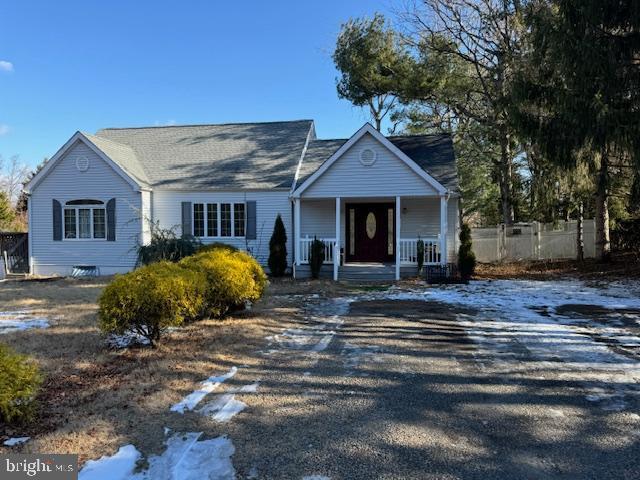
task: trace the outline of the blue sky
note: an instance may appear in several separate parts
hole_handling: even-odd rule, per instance
[[[261,121],[313,118],[320,138],[344,137],[350,135],[368,119],[362,111],[337,98],[335,87],[336,72],[330,57],[341,23],[350,18],[391,10],[389,1],[342,0],[302,1],[122,1],[5,1],[0,8],[2,24],[0,31],[0,154],[6,158],[16,154],[31,167],[54,152],[77,130],[94,132],[100,128],[153,125]]]

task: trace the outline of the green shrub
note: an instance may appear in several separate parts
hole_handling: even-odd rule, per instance
[[[197,251],[201,244],[197,238],[188,235],[181,237],[177,236],[174,229],[162,229],[156,223],[151,230],[151,242],[147,245],[139,245],[137,249],[138,265],[147,265],[155,262],[164,261],[177,262],[183,258],[192,255]]]
[[[99,300],[99,319],[102,332],[122,334],[132,331],[148,339],[151,345],[155,346],[159,340],[162,332],[167,328],[181,325],[184,321],[196,319],[203,313],[206,282],[204,276],[196,270],[189,270],[170,262],[162,261],[138,269],[132,272],[117,276],[104,290]]]
[[[471,231],[467,224],[463,224],[459,235],[460,243],[458,258],[458,267],[460,275],[463,281],[468,281],[472,276],[474,272],[476,264],[476,259],[472,249]]]
[[[256,302],[262,295],[266,286],[266,276],[258,263],[248,253],[219,248],[203,252],[184,259],[180,262],[181,266],[190,270],[200,272],[205,276],[205,306],[207,314],[214,317],[220,317],[230,310],[243,307],[247,301]]]
[[[238,252],[239,249],[232,245],[227,244],[220,242],[215,242],[213,243],[199,246],[196,251],[196,253],[210,252],[215,250],[222,249],[231,252]]]
[[[39,390],[42,381],[37,364],[27,356],[18,354],[6,346],[0,344],[0,417],[7,423],[23,423],[31,421],[35,417],[36,405],[35,398]]]
[[[278,214],[275,221],[273,233],[270,240],[269,247],[269,254],[268,263],[271,275],[275,277],[280,277],[285,274],[287,266],[287,251],[286,247],[287,237],[284,224],[280,215]]]
[[[417,255],[418,273],[419,275],[422,270],[424,264],[425,252],[425,245],[423,240],[419,238],[417,242]]]
[[[320,270],[325,259],[325,247],[324,242],[314,237],[314,239],[310,247],[309,258],[309,262],[311,271],[311,275],[313,279],[319,278]]]

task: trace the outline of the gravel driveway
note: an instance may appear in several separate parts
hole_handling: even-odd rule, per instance
[[[230,465],[218,478],[235,478],[295,479],[557,479],[640,479],[640,407],[638,381],[640,377],[639,339],[635,336],[640,316],[640,303],[627,287],[605,290],[580,284],[506,283],[494,282],[467,287],[396,289],[330,298],[310,294],[282,300],[304,303],[307,314],[304,321],[265,340],[265,346],[209,397],[221,423],[219,431],[231,441],[225,446]],[[194,411],[181,414],[182,422],[193,419],[195,430],[202,415]]]

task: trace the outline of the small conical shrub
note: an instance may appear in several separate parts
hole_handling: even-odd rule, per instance
[[[311,275],[313,279],[319,278],[320,270],[325,259],[325,253],[324,255],[325,247],[324,242],[314,237],[314,241],[311,243],[310,250],[310,255],[309,262],[311,271]]]
[[[417,242],[417,254],[418,274],[420,274],[421,273],[424,263],[425,245],[423,240],[419,238]]]
[[[468,281],[472,276],[474,272],[476,264],[476,259],[472,249],[471,230],[467,224],[463,224],[459,235],[460,243],[458,258],[458,267],[460,275],[463,281]]]
[[[287,251],[286,247],[287,237],[284,224],[280,215],[278,214],[275,221],[273,233],[270,240],[269,247],[269,252],[268,265],[272,276],[277,277],[283,276],[285,274],[287,267]]]

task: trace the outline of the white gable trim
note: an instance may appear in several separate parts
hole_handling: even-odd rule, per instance
[[[86,145],[103,160],[135,190],[139,191],[144,189],[142,185],[137,182],[133,176],[128,173],[119,165],[115,162],[103,152],[85,136],[80,132],[76,132],[56,153],[32,179],[26,184],[24,189],[25,193],[30,194],[46,177],[52,170],[61,158],[63,158],[67,151],[75,145],[79,141]]]
[[[346,152],[361,138],[367,133],[371,135],[407,165],[412,170],[423,179],[441,195],[447,194],[447,190],[443,185],[421,168],[403,152],[370,124],[366,123],[326,161],[304,182],[292,193],[292,198],[300,198],[301,194],[309,187],[320,177]]]

